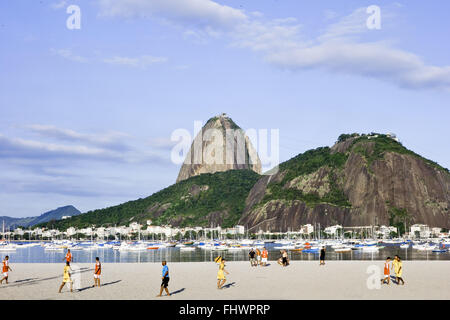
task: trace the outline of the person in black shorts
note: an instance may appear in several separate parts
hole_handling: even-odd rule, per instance
[[[162,274],[162,281],[159,295],[157,295],[157,297],[161,297],[163,290],[165,290],[168,297],[170,294],[168,290],[169,276],[169,270],[166,261],[162,261],[162,267],[163,265]]]
[[[252,266],[257,266],[257,263],[255,257],[256,253],[253,249],[252,247],[249,253],[249,257],[251,265]]]
[[[318,265],[325,265],[325,247],[322,247],[320,251],[320,264]]]
[[[285,267],[289,265],[288,256],[288,254],[286,250],[283,250],[282,253],[282,266]]]

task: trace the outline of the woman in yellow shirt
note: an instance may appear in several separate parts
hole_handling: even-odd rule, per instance
[[[402,279],[402,275],[403,271],[402,262],[399,256],[396,255],[394,258],[393,265],[396,278],[397,286],[401,282],[403,286],[404,284],[404,280]]]
[[[225,259],[221,259],[220,265],[219,266],[219,270],[217,276],[217,288],[220,289],[221,289],[226,281],[226,279],[225,274],[229,274],[225,269]]]
[[[73,292],[73,281],[72,281],[70,272],[71,270],[69,261],[67,261],[66,264],[65,268],[64,266],[63,277],[63,281],[59,289],[59,292],[60,294],[62,289],[66,283],[70,283],[70,291]]]

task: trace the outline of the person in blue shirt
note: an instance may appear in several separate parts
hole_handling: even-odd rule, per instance
[[[159,295],[157,295],[157,297],[161,297],[163,290],[165,290],[168,297],[170,294],[168,290],[169,276],[169,269],[167,265],[166,261],[162,261],[162,267],[163,265],[162,274],[162,281]]]

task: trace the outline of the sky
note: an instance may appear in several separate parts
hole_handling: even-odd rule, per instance
[[[225,111],[242,129],[279,129],[279,160],[284,161],[311,148],[333,145],[341,133],[394,132],[406,147],[449,169],[450,165],[449,130],[450,82],[449,1],[422,1],[248,0],[244,1],[180,0],[20,0],[10,1],[2,0],[0,6],[0,215],[19,217],[34,216],[58,207],[71,204],[84,212],[151,195],[175,182],[181,165],[171,162],[172,132],[181,128],[194,134],[194,121],[205,121]],[[372,6],[379,8],[379,17],[367,8]]]

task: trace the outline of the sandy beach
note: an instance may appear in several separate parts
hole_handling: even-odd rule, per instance
[[[383,261],[330,261],[320,268],[317,261],[293,261],[290,266],[284,268],[271,261],[269,267],[250,267],[249,262],[227,262],[227,287],[219,291],[216,286],[217,265],[211,262],[195,262],[169,263],[170,275],[169,289],[174,294],[170,297],[156,298],[161,281],[161,263],[141,263],[103,264],[102,287],[92,289],[94,264],[72,264],[73,269],[80,268],[79,290],[70,293],[68,286],[64,288],[61,294],[56,293],[62,281],[63,264],[10,264],[13,270],[10,274],[9,284],[0,285],[0,299],[71,299],[75,300],[94,299],[115,299],[208,300],[279,299],[283,300],[302,299],[450,299],[450,291],[448,287],[450,280],[450,261],[403,261],[404,270],[403,277],[406,283],[404,286],[392,284],[384,285],[379,288],[369,289],[368,283],[376,284],[378,267],[381,277]],[[366,272],[372,266],[376,268],[369,273]]]

